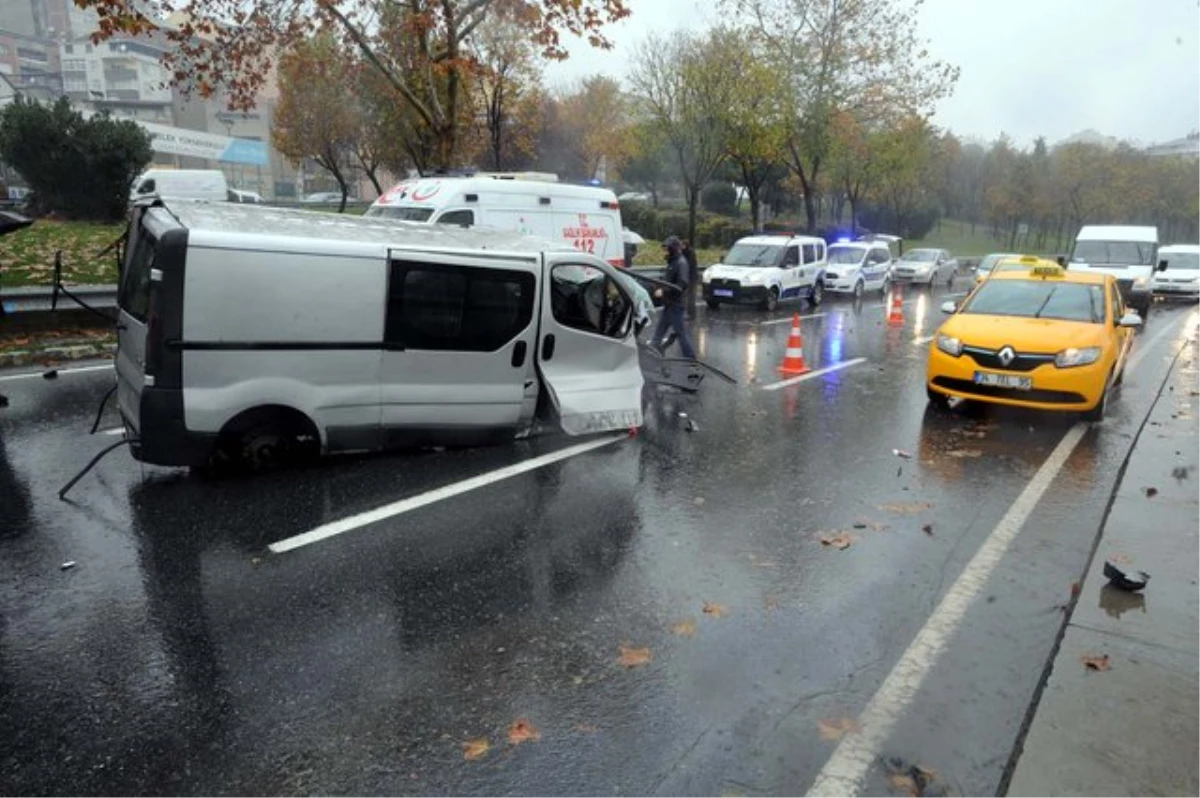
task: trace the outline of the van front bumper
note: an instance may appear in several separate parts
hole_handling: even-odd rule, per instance
[[[757,304],[766,301],[768,293],[768,287],[761,285],[742,285],[718,282],[715,286],[711,283],[704,283],[702,290],[704,301],[716,301],[724,303]]]
[[[131,440],[131,452],[136,461],[165,466],[203,466],[208,464],[217,442],[217,434],[199,433],[187,429],[184,419],[182,391],[178,389],[146,387],[141,393],[139,410],[140,428],[138,434]],[[126,419],[126,426],[132,430],[133,425]]]

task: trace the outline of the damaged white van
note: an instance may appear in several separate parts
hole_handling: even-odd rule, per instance
[[[118,298],[120,316],[117,367],[119,407],[137,460],[162,465],[199,466],[230,460],[261,468],[296,456],[419,445],[471,445],[527,435],[537,418],[552,417],[571,435],[642,426],[642,379],[636,347],[634,301],[615,269],[594,256],[514,233],[407,224],[256,206],[155,200],[139,202],[133,209]]]

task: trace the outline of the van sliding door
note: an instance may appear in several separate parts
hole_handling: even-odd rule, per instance
[[[537,389],[533,358],[538,263],[535,257],[502,260],[395,248],[390,254],[385,336],[381,380],[382,424],[387,445],[437,444],[469,444],[511,437],[531,421],[536,405]]]

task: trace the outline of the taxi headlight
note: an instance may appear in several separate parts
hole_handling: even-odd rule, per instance
[[[960,339],[942,334],[938,334],[936,338],[936,344],[938,349],[949,355],[956,357],[961,355],[963,349],[963,345]]]
[[[1055,358],[1055,365],[1060,368],[1067,368],[1092,364],[1098,360],[1102,352],[1101,347],[1085,347],[1083,348],[1069,348],[1058,353]]]

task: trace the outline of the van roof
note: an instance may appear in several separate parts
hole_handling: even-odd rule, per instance
[[[318,241],[346,243],[348,251],[362,252],[390,247],[411,246],[527,253],[572,249],[564,243],[508,231],[479,226],[468,228],[444,225],[432,225],[384,219],[268,206],[178,199],[164,202],[163,207],[185,228],[200,235],[194,238],[203,245],[216,243],[224,236],[253,236],[287,240],[299,243]]]
[[[535,180],[520,180],[492,177],[470,177],[437,176],[400,181],[374,201],[373,205],[397,205],[401,204],[438,205],[452,198],[458,200],[461,193],[472,191],[498,195],[534,195],[608,202],[616,207],[618,203],[615,193],[611,189],[595,186],[585,186]],[[453,190],[443,193],[443,189],[448,186]]]
[[[735,243],[745,243],[761,245],[768,244],[782,245],[792,243],[825,243],[824,239],[815,236],[799,235],[788,233],[765,233],[748,236],[738,239]]]
[[[1078,241],[1111,241],[1154,242],[1158,241],[1158,232],[1156,227],[1152,226],[1091,225],[1082,227],[1076,239]]]

